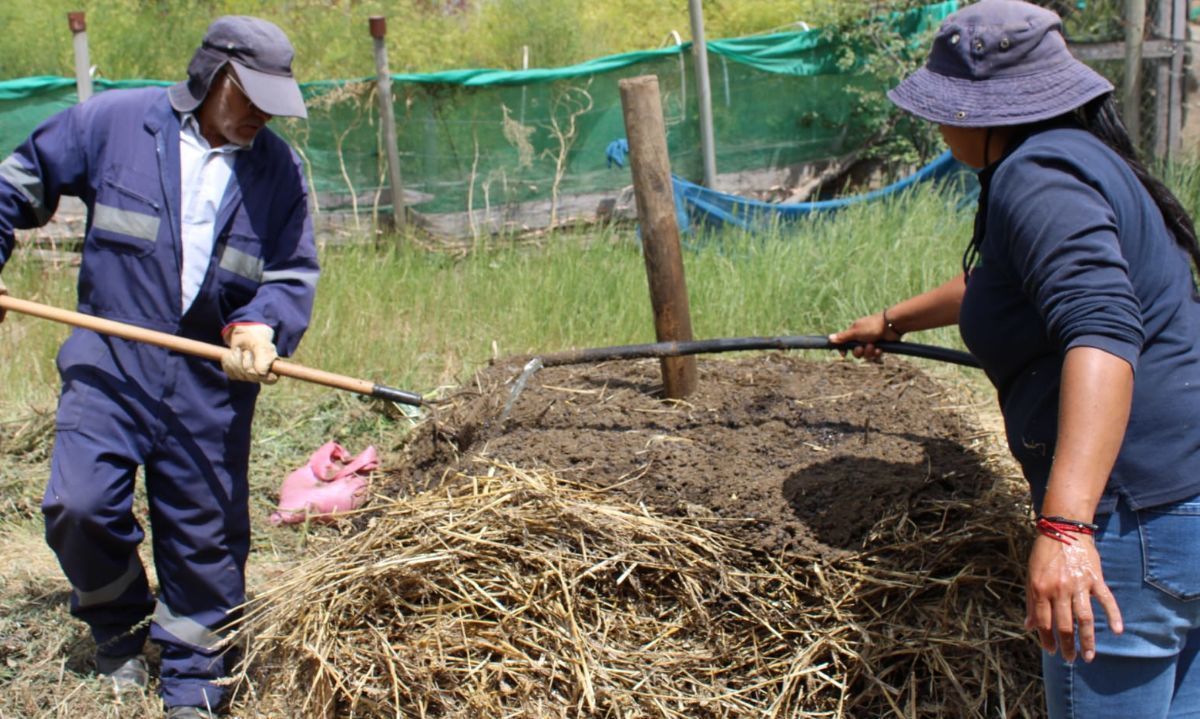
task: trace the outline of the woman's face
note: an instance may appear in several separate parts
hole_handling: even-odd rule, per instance
[[[939,130],[945,142],[957,160],[975,169],[981,169],[986,166],[987,161],[998,159],[998,155],[994,157],[985,157],[985,144],[987,140],[987,133],[985,128],[967,128],[940,124]]]

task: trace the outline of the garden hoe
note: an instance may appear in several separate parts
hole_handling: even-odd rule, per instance
[[[158,346],[178,352],[219,362],[228,350],[221,346],[180,337],[170,334],[16,298],[0,294],[0,310],[8,310],[58,322],[108,335]],[[426,403],[421,395],[349,377],[307,367],[284,360],[276,360],[271,367],[271,373],[406,405],[420,406]]]

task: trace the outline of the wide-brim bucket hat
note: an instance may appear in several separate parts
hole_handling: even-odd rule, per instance
[[[224,16],[214,21],[209,27],[201,45],[196,51],[188,67],[188,79],[170,87],[168,93],[172,106],[179,112],[192,112],[202,104],[218,71],[226,65],[231,65],[239,83],[250,101],[265,113],[275,116],[308,117],[301,91],[292,73],[293,47],[281,29],[270,21],[248,16]]]
[[[937,124],[965,127],[1011,126],[1032,123],[1063,115],[1114,89],[1113,84],[1070,54],[1062,29],[1062,19],[1053,11],[1019,0],[983,0],[948,16],[937,32],[927,63],[887,94],[900,109]]]

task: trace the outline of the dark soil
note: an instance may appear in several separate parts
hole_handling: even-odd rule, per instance
[[[516,361],[487,368],[437,410],[409,441],[406,460],[379,489],[395,494],[429,488],[455,475],[484,473],[489,462],[553,470],[591,485],[606,486],[659,512],[712,519],[722,530],[768,553],[800,551],[830,556],[867,547],[875,523],[920,502],[977,497],[993,479],[968,439],[979,435],[953,408],[951,393],[914,366],[893,357],[880,363],[814,361],[776,352],[737,360],[699,360],[699,389],[685,401],[664,401],[658,360],[543,369],[532,376],[506,417],[501,418],[522,365]]]

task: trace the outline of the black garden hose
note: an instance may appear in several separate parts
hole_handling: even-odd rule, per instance
[[[824,335],[805,335],[799,336],[720,338],[714,339],[591,348],[535,356],[527,361],[522,372],[515,382],[499,419],[502,424],[509,415],[516,400],[533,374],[545,367],[647,358],[660,358],[733,351],[798,349],[805,350],[850,350],[863,344],[858,342],[834,344]],[[874,344],[884,352],[918,357],[978,368],[978,361],[968,353],[947,348],[913,343],[884,341]]]
[[[795,336],[723,338],[593,348],[539,355],[535,358],[545,367],[645,358],[658,358],[737,351],[764,350],[850,350],[863,344],[858,342],[834,344],[825,335],[801,335]],[[904,342],[881,341],[873,344],[886,353],[911,356],[978,368],[979,362],[969,353],[942,347]]]

